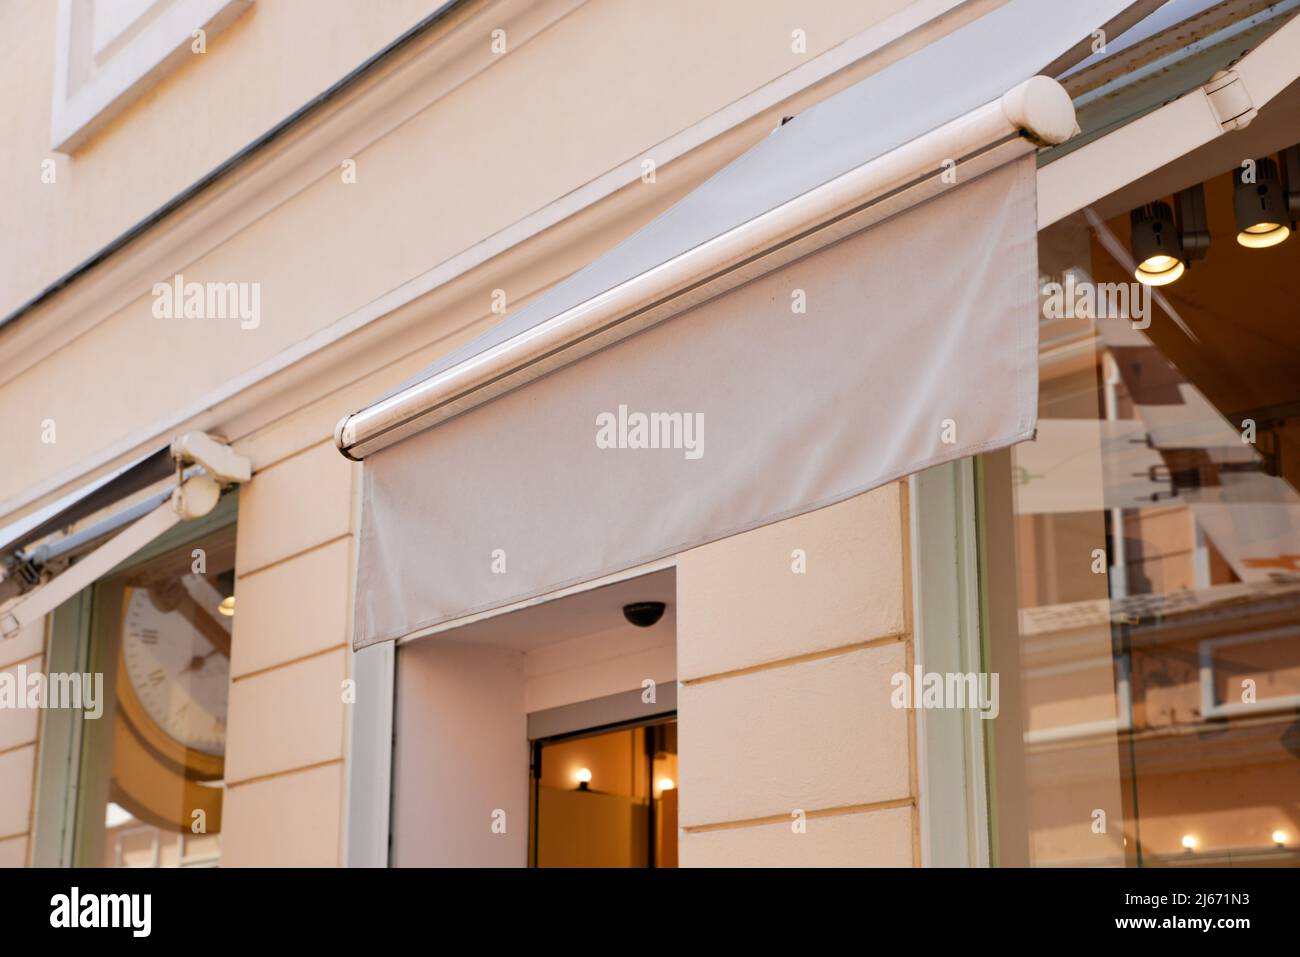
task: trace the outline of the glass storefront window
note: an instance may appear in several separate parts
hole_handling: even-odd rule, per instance
[[[108,704],[99,720],[84,722],[75,860],[80,865],[116,867],[215,866],[219,860],[227,710],[234,603],[234,525],[134,566],[96,586],[92,630],[92,669],[103,673]]]
[[[1040,234],[1043,305],[1040,340],[1040,419],[1037,439],[984,462],[992,518],[985,529],[986,587],[992,606],[1014,594],[1014,613],[991,625],[995,665],[1014,672],[1017,705],[993,735],[995,843],[1003,864],[1167,866],[1294,866],[1300,863],[1300,389],[1299,239],[1261,250],[1236,243],[1230,170],[1204,183],[1212,246],[1177,282],[1154,289],[1133,284],[1128,212],[1104,220],[1086,210]],[[1015,553],[1015,575],[998,567],[1003,548]]]

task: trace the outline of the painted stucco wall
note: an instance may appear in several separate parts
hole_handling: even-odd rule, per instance
[[[678,557],[679,759],[681,866],[909,866],[918,861],[913,713],[890,706],[891,676],[911,667],[910,576],[905,549],[906,485],[893,484],[825,509],[692,550]]]
[[[352,578],[353,494],[360,467],[341,458],[330,443],[312,445],[259,472],[241,491],[236,552],[236,593],[238,604],[232,643],[221,861],[230,866],[335,866],[343,863],[343,804],[345,791],[346,679],[350,674],[351,652],[348,643]]]
[[[0,85],[9,92],[0,108],[6,148],[0,155],[0,210],[39,233],[39,243],[7,236],[0,264],[0,312],[7,313],[305,103],[432,9],[431,0],[386,0],[379,4],[320,3],[315,0],[256,2],[224,32],[214,37],[206,53],[189,55],[183,66],[163,79],[83,147],[68,155],[50,149],[50,119],[55,70],[57,2],[7,3],[0,10]],[[55,160],[56,184],[43,184],[41,160]]]
[[[26,866],[28,861],[39,731],[39,711],[28,708],[0,708],[0,867]],[[17,682],[17,670],[21,665],[29,675],[42,669],[45,650],[45,629],[43,620],[21,630],[15,638],[0,643],[0,671],[14,676],[11,680]]]

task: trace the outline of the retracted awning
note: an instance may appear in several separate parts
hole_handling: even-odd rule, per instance
[[[365,460],[354,647],[407,636],[461,617],[568,586],[840,501],[929,466],[1022,441],[1035,433],[1037,391],[1037,268],[1034,151],[1075,133],[1073,106],[1059,83],[1036,74],[1131,5],[1119,0],[1014,0],[794,118],[629,239],[478,338],[337,426],[340,451]]]

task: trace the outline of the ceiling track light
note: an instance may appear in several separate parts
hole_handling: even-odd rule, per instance
[[[1286,198],[1287,208],[1290,215],[1291,231],[1295,231],[1300,215],[1300,145],[1295,145],[1279,152],[1279,169],[1282,187]]]
[[[1168,284],[1178,279],[1185,270],[1185,253],[1171,207],[1162,200],[1131,210],[1131,247],[1136,265],[1134,277],[1143,284],[1155,286]]]
[[[1190,266],[1190,261],[1204,259],[1210,246],[1210,235],[1207,218],[1204,184],[1198,183],[1177,193],[1174,198],[1177,216],[1177,226],[1185,263]]]
[[[1248,248],[1267,248],[1283,242],[1290,234],[1291,212],[1286,191],[1283,187],[1277,163],[1270,158],[1261,158],[1244,165],[1234,173],[1234,209],[1238,231],[1237,242]]]

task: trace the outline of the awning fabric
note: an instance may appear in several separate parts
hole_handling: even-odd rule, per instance
[[[778,257],[713,298],[683,296],[681,311],[565,365],[548,365],[490,401],[455,404],[453,414],[407,421],[393,434],[372,441],[355,430],[367,410],[340,423],[340,448],[365,462],[353,647],[403,637],[464,616],[539,595],[840,501],[923,468],[1025,440],[1034,434],[1037,396],[1037,269],[1034,159],[1028,143],[971,166],[974,175],[916,195],[924,201],[847,234],[842,226],[825,245],[795,246],[803,258]],[[988,106],[1128,6],[1120,1],[1015,0],[796,117],[620,246],[370,407],[389,405],[530,334],[555,318],[728,233],[942,128],[962,129],[961,117]]]

